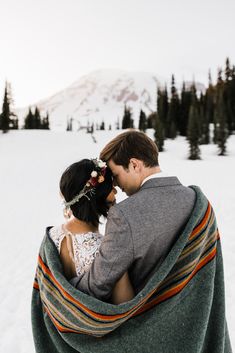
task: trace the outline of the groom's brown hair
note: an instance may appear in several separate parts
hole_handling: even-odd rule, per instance
[[[128,168],[129,164],[131,158],[135,158],[143,161],[146,167],[153,167],[158,166],[158,149],[155,143],[144,133],[139,131],[133,130],[129,130],[120,134],[110,141],[103,149],[100,154],[100,157],[102,160],[107,162],[112,159],[115,164],[123,166],[124,168]]]

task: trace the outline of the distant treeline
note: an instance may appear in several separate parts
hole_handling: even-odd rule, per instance
[[[36,107],[33,113],[31,108],[30,107],[27,115],[24,120],[24,129],[45,129],[49,130],[50,129],[49,124],[49,114],[47,113],[46,117],[42,118],[39,111],[38,107]]]
[[[157,90],[157,111],[147,116],[142,110],[140,111],[139,124],[138,128],[143,131],[150,127],[155,129],[155,141],[160,151],[164,151],[164,139],[169,138],[173,139],[178,135],[185,136],[189,142],[190,148],[189,159],[200,159],[200,145],[205,144],[214,143],[218,145],[219,155],[225,155],[227,138],[235,132],[235,66],[230,64],[229,58],[226,58],[225,69],[219,68],[216,85],[212,83],[211,74],[209,73],[208,86],[205,92],[198,92],[194,82],[190,89],[186,89],[185,83],[183,82],[180,94],[176,89],[174,75],[172,75],[171,87],[169,92],[166,86]],[[122,122],[122,129],[134,127],[131,110],[125,107]],[[210,126],[214,127],[210,132]]]
[[[230,64],[229,58],[227,58],[224,69],[219,67],[216,83],[212,83],[211,75],[209,71],[208,86],[204,92],[198,92],[195,83],[188,89],[183,81],[180,92],[176,88],[174,75],[172,75],[171,86],[169,90],[167,86],[158,88],[157,92],[156,101],[157,111],[147,116],[143,110],[140,111],[138,127],[134,125],[131,108],[125,106],[122,121],[117,120],[115,128],[117,129],[138,128],[144,132],[149,128],[155,129],[155,141],[160,151],[164,151],[164,142],[166,138],[174,139],[178,135],[186,137],[189,143],[190,148],[189,159],[200,159],[200,145],[205,144],[214,143],[218,145],[219,155],[225,155],[227,138],[234,133],[235,127],[235,66]],[[3,102],[2,111],[0,115],[0,130],[6,132],[11,129],[18,129],[18,119],[11,109],[12,102],[10,85],[6,83]],[[33,113],[30,107],[27,115],[24,120],[24,129],[49,129],[49,116],[41,117],[39,109],[36,107]],[[88,133],[92,133],[96,130],[112,130],[112,125],[105,126],[105,122],[103,120],[100,124],[88,123],[85,127]],[[67,120],[67,131],[73,130],[73,117]]]
[[[195,84],[192,84],[191,90],[186,90],[184,82],[180,95],[177,91],[174,80],[174,75],[172,79],[170,97],[168,97],[168,92],[166,87],[163,89],[158,89],[157,96],[157,112],[151,117],[155,131],[155,138],[160,150],[164,150],[164,138],[174,138],[178,135],[187,137],[190,145],[190,159],[200,159],[200,150],[199,145],[213,143],[217,144],[219,149],[219,155],[224,155],[226,152],[226,144],[227,138],[235,131],[235,66],[230,64],[229,58],[226,58],[225,69],[219,68],[216,83],[213,85],[210,72],[208,86],[204,93],[196,90]],[[210,132],[209,126],[213,126],[212,132]]]

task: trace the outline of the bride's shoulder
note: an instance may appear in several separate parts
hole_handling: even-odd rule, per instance
[[[54,240],[59,239],[62,237],[64,237],[64,230],[62,225],[57,225],[59,226],[52,226],[54,227],[50,228],[49,233],[50,237]]]
[[[64,230],[63,225],[59,225],[59,226],[52,227],[49,231],[49,235],[52,240],[56,246],[60,254],[61,244],[65,236],[66,235]]]

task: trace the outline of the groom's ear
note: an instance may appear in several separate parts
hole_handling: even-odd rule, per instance
[[[142,163],[143,162],[135,158],[131,158],[129,164],[129,166],[130,170],[134,170],[133,171],[138,173],[139,172],[141,171]]]

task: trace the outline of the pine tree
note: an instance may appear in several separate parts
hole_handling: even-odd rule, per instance
[[[210,124],[214,122],[214,116],[215,96],[215,91],[214,87],[212,83],[211,74],[209,70],[208,81],[209,79],[209,84],[207,89],[205,93],[204,100],[204,108],[203,108],[205,123],[208,124],[208,130],[209,130],[205,135],[205,144],[210,143],[211,138],[210,133]]]
[[[155,128],[155,124],[156,116],[157,113],[156,112],[152,112],[147,118],[147,129],[150,129]]]
[[[105,122],[102,120],[100,127],[100,130],[105,130]]]
[[[24,120],[24,129],[33,129],[34,123],[34,116],[32,112],[31,107],[29,107],[29,110],[27,115]]]
[[[2,112],[0,116],[0,129],[1,129],[3,133],[7,133],[10,127],[10,123],[11,121],[10,117],[12,113],[11,114],[10,107],[10,102],[8,90],[8,85],[6,81],[5,88],[3,102],[2,108]]]
[[[180,112],[179,107],[179,100],[177,91],[175,86],[175,82],[174,75],[172,75],[171,93],[171,97],[169,107],[167,118],[166,135],[167,138],[171,138],[174,139],[177,135],[177,131],[179,127],[179,116]]]
[[[139,123],[139,130],[145,132],[147,128],[147,120],[146,115],[142,110],[142,108],[140,112]]]
[[[186,136],[187,134],[187,128],[189,116],[189,111],[191,103],[191,90],[186,90],[185,82],[183,82],[183,84],[181,94],[180,106],[179,126],[178,125],[180,135],[182,136]]]
[[[41,127],[41,118],[39,109],[36,105],[34,116],[34,127],[32,128],[36,129],[40,129]]]
[[[201,133],[200,120],[199,109],[197,100],[195,87],[193,85],[192,90],[192,99],[189,112],[189,118],[187,130],[187,138],[189,142],[190,146],[190,150],[189,159],[193,160],[200,159],[200,153],[199,142]]]
[[[154,124],[155,131],[154,135],[155,139],[155,142],[158,147],[158,149],[160,152],[164,150],[164,128],[162,122],[159,117],[158,113],[155,113],[155,126]]]
[[[232,116],[232,130],[234,133],[235,129],[235,66],[233,66],[231,76],[230,89],[231,94],[230,95],[231,106]]]
[[[218,142],[217,138],[218,128],[218,117],[217,119],[218,113],[218,104],[219,92],[224,90],[224,82],[222,76],[222,70],[220,67],[218,70],[216,87],[215,88],[215,101],[214,118],[214,122],[213,120],[214,126],[214,132],[213,141],[216,145]]]
[[[217,81],[217,85],[220,85],[224,83],[222,76],[222,70],[220,67],[218,70]]]
[[[45,120],[46,118],[45,122],[45,126],[47,126],[44,128],[49,130],[50,128],[49,115],[48,111],[46,116]]]
[[[122,129],[134,128],[132,127],[134,127],[133,122],[132,116],[130,108],[128,108],[125,106],[123,119],[122,122]]]
[[[216,142],[219,148],[219,155],[221,156],[225,155],[226,151],[226,143],[228,135],[226,117],[226,112],[224,98],[224,87],[225,86],[221,85],[217,88],[217,93],[215,111],[215,130]]]
[[[165,85],[165,89],[163,90],[162,91],[159,87],[157,93],[157,110],[158,116],[161,122],[163,129],[166,130],[167,128],[167,119],[169,106],[168,97],[167,87]]]
[[[230,66],[230,61],[228,57],[226,58],[225,69],[225,81],[227,84],[230,80],[231,82],[232,76],[232,70]]]
[[[230,62],[228,57],[226,60],[225,74],[224,91],[223,95],[224,97],[224,108],[226,112],[227,121],[228,133],[231,135],[234,129],[233,122],[233,110],[232,106],[233,96],[232,98],[233,93],[232,86],[233,86],[232,79],[232,69],[230,66]]]
[[[201,129],[201,133],[200,144],[209,144],[210,140],[209,121],[208,117],[206,113],[205,99],[206,99],[205,95],[201,92],[199,102],[199,113]]]
[[[10,119],[9,128],[12,129],[18,129],[19,127],[18,125],[19,123],[17,115],[12,111],[12,106],[14,102],[13,101],[12,94],[11,85],[10,83],[6,83],[7,87],[8,98],[10,113]]]

